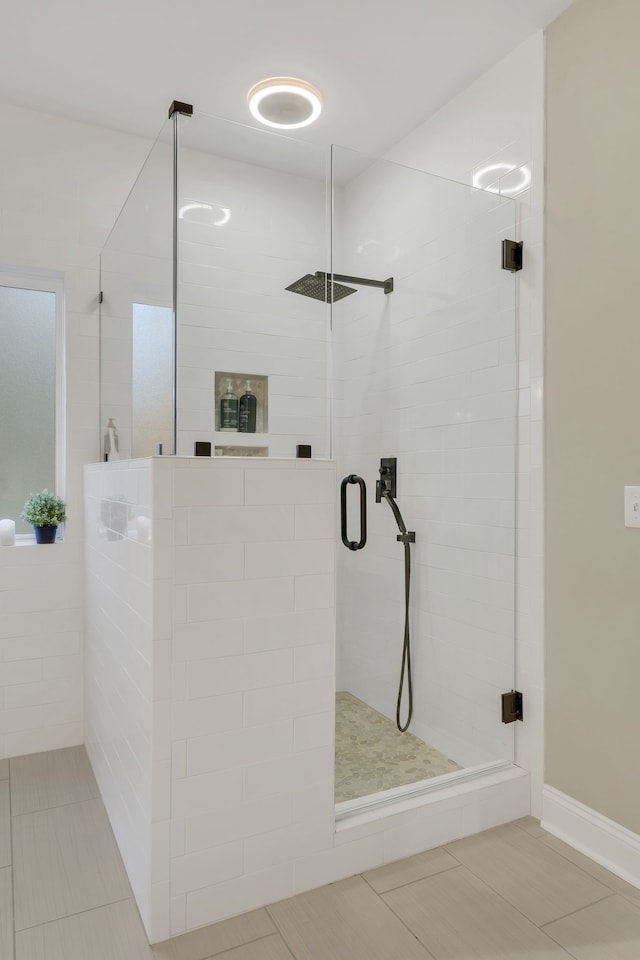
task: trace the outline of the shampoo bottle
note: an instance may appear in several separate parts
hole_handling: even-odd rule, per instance
[[[241,396],[239,404],[239,432],[243,432],[256,433],[256,425],[257,401],[251,389],[251,381],[246,381],[245,393]]]
[[[234,431],[238,431],[238,397],[233,393],[232,382],[229,378],[227,385],[227,389],[220,401],[220,430],[228,432]]]
[[[105,442],[104,457],[105,461],[120,461],[119,450],[119,440],[117,435],[115,423],[113,418],[108,418],[107,431],[105,435]]]

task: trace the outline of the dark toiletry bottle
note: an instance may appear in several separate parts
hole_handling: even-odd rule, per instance
[[[239,432],[243,432],[256,433],[257,400],[251,389],[251,381],[246,381],[245,393],[241,396],[239,404]]]
[[[233,393],[232,382],[229,378],[227,385],[227,389],[220,401],[220,430],[228,432],[234,431],[238,431],[238,397]]]

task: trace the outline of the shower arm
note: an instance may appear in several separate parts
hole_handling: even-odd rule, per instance
[[[316,279],[325,280],[329,277],[333,280],[339,282],[352,283],[361,286],[369,286],[383,289],[386,295],[393,292],[394,286],[393,278],[388,278],[383,281],[379,281],[334,273],[328,274],[322,271],[316,271],[315,275]]]

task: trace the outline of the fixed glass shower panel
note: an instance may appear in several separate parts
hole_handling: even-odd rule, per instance
[[[366,484],[367,540],[363,550],[338,548],[336,802],[354,804],[358,798],[443,776],[465,777],[471,771],[514,760],[514,727],[501,722],[501,695],[514,686],[514,567],[517,418],[517,379],[514,274],[501,269],[501,241],[515,236],[515,201],[388,162],[371,159],[341,148],[333,148],[332,271],[374,281],[393,281],[393,291],[354,284],[357,292],[332,305],[332,322],[335,357],[335,454],[340,477],[361,477]],[[406,551],[410,552],[409,618],[411,678],[405,656],[402,698],[397,712],[405,629]],[[413,542],[402,540],[402,526],[385,491],[391,476],[381,459],[396,463],[394,503]],[[357,485],[347,490],[349,524],[358,525]],[[409,684],[412,689],[412,716],[406,732],[399,732],[409,718]]]
[[[100,362],[100,418],[102,455],[113,443],[109,437],[108,424],[113,423],[118,450],[109,449],[109,458],[145,457],[154,454],[158,443],[162,443],[164,453],[173,453],[173,341],[174,287],[173,231],[174,215],[174,174],[173,121],[166,121],[122,209],[101,254]]]
[[[214,456],[296,457],[297,447],[310,447],[313,457],[329,457],[329,307],[287,288],[304,276],[327,270],[329,259],[328,201],[328,152],[310,144],[197,113],[191,118],[179,117],[178,190],[177,398],[177,453],[193,454],[196,441],[209,443]]]

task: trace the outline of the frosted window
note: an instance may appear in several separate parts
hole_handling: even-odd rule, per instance
[[[15,519],[17,533],[30,533],[33,529],[18,518],[28,494],[45,489],[55,491],[56,354],[56,296],[55,292],[0,285],[0,349],[2,360],[2,373],[0,378],[0,518]]]

